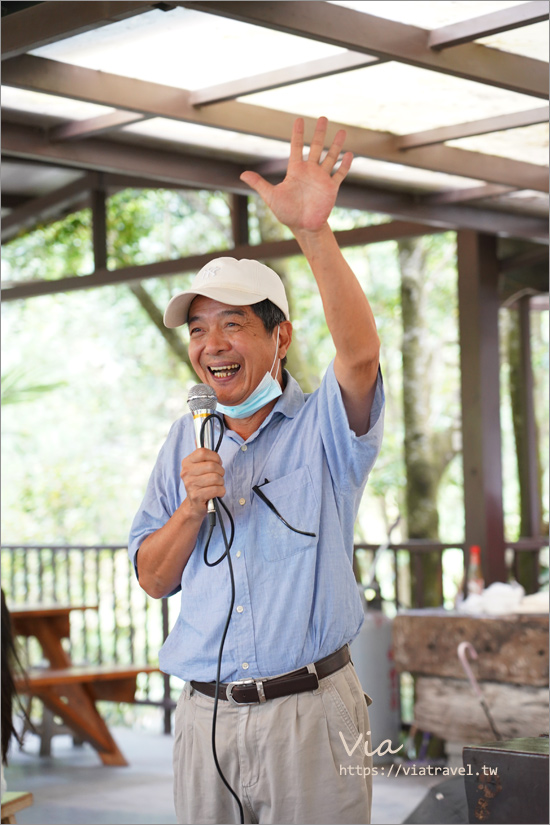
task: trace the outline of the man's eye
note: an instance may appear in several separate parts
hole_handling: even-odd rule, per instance
[[[202,329],[196,327],[191,329],[190,328],[190,333],[189,333],[191,336],[200,332],[201,330]]]

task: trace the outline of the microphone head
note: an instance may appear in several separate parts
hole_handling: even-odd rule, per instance
[[[192,413],[198,410],[208,410],[214,412],[217,406],[217,397],[213,388],[205,384],[198,384],[190,389],[188,396],[188,405]]]

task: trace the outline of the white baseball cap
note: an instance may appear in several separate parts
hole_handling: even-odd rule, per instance
[[[229,257],[221,257],[212,260],[199,271],[189,289],[171,298],[164,315],[164,325],[173,329],[187,322],[189,307],[196,296],[201,295],[229,305],[243,306],[257,303],[269,298],[281,310],[289,321],[289,307],[283,283],[277,273],[258,261],[246,259],[239,260]]]

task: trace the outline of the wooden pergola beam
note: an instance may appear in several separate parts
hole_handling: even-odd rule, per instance
[[[71,140],[77,140],[102,134],[124,126],[150,119],[141,113],[130,112],[120,109],[110,113],[87,119],[70,121],[51,128],[48,132],[48,139],[53,142],[59,142]]]
[[[548,64],[542,61],[493,49],[474,43],[467,43],[450,50],[439,52],[429,47],[430,31],[318,0],[280,0],[276,2],[234,2],[230,0],[211,0],[199,2],[185,0],[177,5],[332,44],[354,51],[367,53],[384,59],[391,60],[543,98],[548,96]]]
[[[431,145],[453,140],[533,125],[548,122],[550,111],[549,107],[545,106],[521,112],[512,113],[478,120],[400,136],[396,141],[398,148],[402,150]]]
[[[28,203],[34,199],[33,196],[10,192],[2,192],[1,205],[3,209],[8,209],[13,210]]]
[[[130,187],[216,189],[248,196],[251,190],[238,178],[246,165],[166,151],[161,152],[147,147],[108,141],[97,138],[65,143],[45,143],[41,129],[11,123],[5,119],[2,132],[4,157],[22,159],[106,173],[106,186]],[[337,204],[343,207],[387,214],[400,219],[410,220],[440,229],[472,228],[499,235],[522,238],[543,243],[548,242],[548,226],[545,219],[459,205],[434,205],[415,195],[398,194],[379,189],[369,184],[346,181],[340,188]]]
[[[549,3],[545,0],[536,0],[532,2],[523,3],[507,8],[432,30],[428,42],[430,48],[440,50],[470,42],[488,36],[540,22],[548,19],[549,11]]]
[[[528,268],[540,264],[548,265],[548,250],[543,248],[529,250],[500,260],[499,263],[500,272],[511,272]]]
[[[198,109],[191,105],[189,91],[88,69],[29,55],[23,55],[3,64],[3,81],[5,85],[126,109],[148,115],[195,123],[279,140],[288,141],[296,115],[285,112],[233,101]],[[434,147],[410,149],[407,153],[407,164],[415,167],[483,180],[487,182],[532,189],[539,191],[549,191],[547,168],[524,162],[439,145]],[[403,164],[403,154],[395,145],[396,135],[333,122],[331,129],[345,128],[347,132],[346,146],[357,155]],[[305,117],[306,144],[315,130],[316,119]],[[286,4],[286,0],[282,0],[277,6]],[[305,5],[316,5],[315,0]],[[256,2],[244,5],[257,6]],[[302,4],[299,0],[291,6]]]
[[[15,283],[11,285],[5,284],[3,288],[3,301],[9,301],[38,296],[86,289],[115,284],[135,282],[150,278],[163,277],[197,271],[213,258],[230,254],[235,257],[261,260],[282,258],[303,254],[295,238],[281,241],[266,242],[258,245],[245,244],[236,246],[232,249],[225,249],[151,264],[131,266],[114,270],[103,268],[97,269],[91,275],[65,277],[60,279]],[[334,233],[341,248],[385,241],[405,237],[433,234],[434,229],[425,225],[401,220]]]
[[[346,51],[345,53],[290,66],[269,72],[259,74],[215,86],[209,87],[192,92],[190,98],[191,105],[199,107],[234,99],[247,95],[282,87],[310,80],[316,79],[378,64],[384,61],[372,56]]]
[[[17,207],[8,215],[2,219],[2,243],[10,239],[26,226],[31,226],[53,213],[57,214],[87,196],[89,191],[93,187],[97,177],[94,173],[86,173],[80,178],[46,195],[34,198]]]
[[[461,203],[497,197],[519,190],[513,187],[500,186],[495,184],[488,184],[488,185],[477,187],[470,187],[463,189],[456,189],[425,196],[423,201],[432,204],[442,204]]]
[[[159,5],[154,2],[147,2],[143,0],[125,0],[121,2],[76,2],[72,0],[65,0],[62,5],[58,2],[42,2],[2,18],[2,60],[7,59],[57,41],[124,19],[149,11]]]
[[[238,180],[243,167],[228,161],[202,158],[175,152],[154,150],[146,147],[95,138],[59,143],[44,142],[42,129],[25,126],[4,120],[2,131],[3,142],[2,149],[4,156],[29,160],[40,160],[50,164],[108,173],[137,176],[144,182],[149,179],[152,185],[158,187],[165,181],[169,189],[177,182],[181,186],[243,192],[249,188]]]

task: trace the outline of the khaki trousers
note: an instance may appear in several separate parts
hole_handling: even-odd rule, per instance
[[[367,705],[370,701],[363,692],[351,661],[342,669],[320,681],[316,691],[282,697],[257,705],[234,706],[225,701],[219,701],[216,736],[217,755],[222,771],[243,805],[246,823],[315,825],[369,823],[372,793],[372,757],[365,754],[372,751]],[[179,699],[175,715],[174,766],[174,797],[178,822],[196,825],[240,823],[238,806],[217,773],[211,749],[212,712],[215,701],[195,691],[188,682]]]

